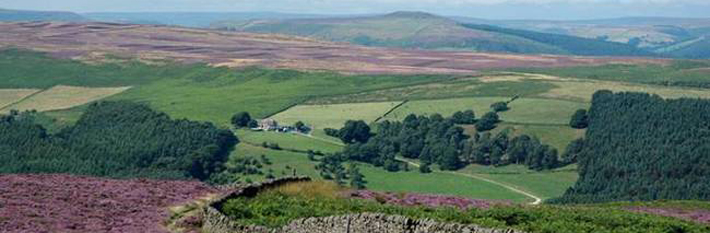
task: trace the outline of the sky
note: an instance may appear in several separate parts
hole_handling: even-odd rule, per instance
[[[462,16],[491,19],[585,19],[636,16],[691,17],[710,17],[710,0],[0,0],[0,8],[34,10],[55,10],[81,12],[157,12],[176,11],[189,12],[250,12],[257,11],[318,14],[361,14],[384,13],[403,10],[412,11],[421,11],[450,16]]]

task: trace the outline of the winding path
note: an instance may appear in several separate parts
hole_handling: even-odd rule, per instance
[[[534,205],[538,205],[542,202],[541,198],[530,193],[519,189],[512,186],[495,181],[490,179],[475,175],[471,174],[464,173],[452,171],[433,171],[435,172],[451,174],[456,175],[463,176],[475,179],[494,184],[505,188],[512,191],[534,199],[534,201],[527,204]],[[415,167],[420,167],[420,164],[405,160],[401,159],[396,159],[409,164]]]

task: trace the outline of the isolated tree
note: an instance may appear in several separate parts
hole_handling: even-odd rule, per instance
[[[239,112],[232,117],[231,122],[234,126],[236,128],[240,128],[245,127],[249,125],[249,123],[252,119],[249,113],[247,112]]]
[[[475,126],[478,131],[487,131],[495,128],[497,123],[500,121],[499,118],[498,114],[495,112],[491,112],[487,113],[477,122]]]
[[[493,111],[498,112],[503,112],[509,110],[508,104],[505,102],[496,102],[490,106]]]
[[[584,109],[578,109],[572,116],[569,124],[572,128],[581,129],[587,128],[588,126],[589,121],[587,111]]]
[[[351,143],[355,142],[366,143],[369,139],[371,137],[370,128],[364,121],[360,120],[357,121],[349,120],[345,123],[344,127],[339,130],[338,134],[341,140],[345,143]]]

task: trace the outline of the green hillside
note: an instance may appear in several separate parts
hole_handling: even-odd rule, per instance
[[[567,53],[577,55],[606,56],[652,56],[653,53],[637,48],[632,45],[578,37],[566,35],[553,34],[515,29],[511,29],[487,25],[481,25],[465,24],[464,26],[471,29],[498,33],[519,37],[546,44],[554,45]]]
[[[0,9],[0,21],[67,21],[71,22],[80,21],[87,21],[87,19],[80,15],[75,13],[69,12],[47,11],[30,11],[18,10]]]
[[[592,54],[588,49],[595,49],[603,52],[614,51],[611,55],[619,55],[630,56],[651,54],[624,44],[590,40],[573,37],[567,37],[561,38],[576,46],[560,46],[554,43],[560,42],[559,35],[540,33],[530,37],[531,32],[518,32],[490,30],[490,28],[480,29],[463,25],[453,20],[426,13],[416,12],[396,12],[391,14],[377,16],[344,18],[280,20],[226,21],[213,24],[212,28],[235,31],[262,33],[273,33],[295,35],[340,42],[347,42],[361,45],[406,48],[465,50],[492,52],[563,54],[577,54],[581,55]],[[582,48],[581,45],[591,43],[594,48]]]
[[[573,20],[569,21],[559,20],[487,20],[475,18],[453,17],[456,21],[467,24],[486,25],[493,25],[504,28],[538,32],[546,34],[554,34],[585,38],[592,44],[603,42],[613,42],[620,43],[651,51],[661,56],[684,58],[710,58],[708,52],[706,38],[710,33],[710,18],[675,18],[653,17],[634,17],[588,20]]]

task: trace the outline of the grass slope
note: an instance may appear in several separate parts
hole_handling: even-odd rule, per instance
[[[17,50],[0,50],[0,69],[3,73],[0,77],[0,88],[47,88],[59,85],[65,85],[89,87],[113,87],[134,86],[129,90],[109,98],[113,100],[129,100],[147,103],[158,110],[163,111],[175,118],[188,118],[192,120],[210,121],[225,126],[232,114],[241,111],[247,111],[257,118],[268,116],[315,97],[349,94],[439,81],[448,78],[444,76],[416,75],[346,75],[329,72],[302,72],[290,70],[277,70],[254,68],[247,68],[238,70],[226,68],[216,68],[203,64],[194,64],[188,65],[166,62],[166,64],[151,65],[129,60],[120,60],[93,65],[71,60],[54,59],[39,53]]]
[[[0,89],[0,110],[4,109],[7,106],[20,101],[21,100],[39,91],[41,91],[37,89]]]
[[[12,109],[21,111],[30,110],[44,111],[65,109],[85,104],[118,94],[129,89],[131,87],[93,88],[58,85],[49,89],[38,92],[16,103],[0,109],[0,112],[6,112]]]
[[[476,165],[474,164],[467,167],[458,172],[472,174],[500,182],[514,187],[530,193],[543,199],[543,200],[560,196],[577,181],[578,175],[574,164],[570,166],[551,171],[536,172],[519,165],[510,165],[503,167],[496,167]]]
[[[454,195],[480,199],[511,200],[517,202],[523,202],[527,201],[526,197],[496,185],[482,181],[451,174],[437,173],[421,174],[412,167],[412,171],[392,173],[368,164],[359,164],[359,168],[366,178],[368,189],[381,191],[400,192],[428,193]],[[256,156],[265,155],[273,164],[265,165],[262,171],[273,170],[275,176],[292,175],[294,167],[298,175],[306,175],[315,178],[321,178],[314,168],[317,162],[308,160],[306,154],[283,151],[276,151],[241,143],[233,153],[232,157],[248,155]],[[265,179],[260,175],[246,176],[255,181]],[[287,165],[292,169],[286,169]]]
[[[264,142],[271,143],[277,143],[281,148],[295,149],[301,151],[309,151],[307,150],[319,151],[325,153],[332,153],[342,151],[343,146],[339,141],[311,138],[308,136],[292,133],[286,133],[244,130],[237,130],[236,133],[240,141],[259,146]]]
[[[355,43],[360,45],[411,48],[440,49],[456,49],[518,53],[549,54],[604,55],[652,55],[652,53],[641,50],[630,45],[576,37],[520,30],[497,28],[492,26],[472,25],[463,25],[453,20],[422,12],[396,12],[391,14],[374,16],[284,20],[227,21],[215,24],[215,28],[238,31],[285,34],[303,36],[326,40]]]
[[[271,117],[281,124],[291,125],[302,120],[305,124],[317,129],[332,128],[338,128],[342,127],[345,121],[349,119],[356,120],[363,120],[367,122],[372,122],[402,102],[377,102],[375,103],[360,103],[344,104],[322,105],[298,105]]]
[[[523,98],[514,101],[509,104],[510,110],[499,113],[502,120],[506,122],[528,124],[539,124],[564,125],[569,122],[569,118],[577,109],[588,108],[588,104],[561,100],[551,99]],[[430,100],[423,100],[411,101],[405,104],[387,116],[390,119],[401,120],[409,114],[426,115],[438,113],[448,117],[457,111],[472,109],[479,117],[490,111],[490,105],[496,102],[511,100],[510,98],[498,97],[475,97],[473,98],[465,98]]]

